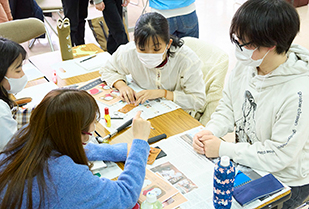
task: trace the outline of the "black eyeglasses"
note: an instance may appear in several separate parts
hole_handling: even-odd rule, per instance
[[[236,44],[237,47],[242,51],[243,51],[242,47],[246,46],[250,44],[251,44],[251,42],[243,43],[245,44],[240,44],[238,40],[235,38],[237,38],[236,35],[233,34],[232,39],[233,43]]]

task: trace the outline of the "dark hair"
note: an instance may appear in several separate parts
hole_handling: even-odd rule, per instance
[[[156,47],[159,43],[158,38],[159,36],[167,45],[169,42],[171,38],[173,40],[172,45],[172,46],[176,47],[180,47],[183,45],[183,41],[177,37],[169,34],[169,29],[168,22],[166,18],[160,14],[155,12],[149,12],[151,13],[146,13],[140,16],[140,17],[137,21],[134,30],[134,40],[136,45],[140,47],[144,48],[145,44],[148,42],[150,37],[151,37],[154,44]],[[168,56],[172,57],[175,53],[176,52],[171,52],[170,48],[167,52]]]
[[[0,83],[1,83],[4,78],[6,74],[8,69],[17,58],[21,55],[23,61],[26,57],[26,52],[24,48],[22,46],[15,42],[5,38],[1,37],[0,38],[0,55],[1,53],[0,60]],[[7,90],[0,84],[0,95],[0,99],[1,99],[5,102],[12,108],[13,106],[13,101],[9,98]]]
[[[300,20],[296,9],[289,3],[285,0],[248,0],[237,10],[232,20],[230,28],[230,40],[235,33],[242,42],[251,42],[252,45],[257,47],[261,46],[268,47],[276,46],[276,50],[277,54],[286,53],[289,49],[291,44],[299,30],[300,26]]]
[[[88,161],[82,145],[81,136],[82,132],[88,132],[91,124],[94,120],[100,118],[100,113],[98,105],[93,97],[85,91],[73,89],[57,89],[48,93],[41,102],[34,110],[31,116],[29,125],[16,134],[0,154],[6,155],[6,157],[0,161],[0,193],[6,190],[0,205],[0,209],[9,208],[20,208],[23,200],[24,191],[26,191],[27,197],[27,208],[32,208],[32,184],[36,181],[38,185],[40,196],[40,209],[45,199],[45,192],[50,193],[47,189],[44,173],[50,178],[48,166],[48,159],[52,156],[58,157],[64,155],[68,155],[76,164],[88,165]]]

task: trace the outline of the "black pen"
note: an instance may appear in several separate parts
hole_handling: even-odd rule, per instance
[[[163,134],[156,136],[148,139],[147,141],[150,145],[150,143],[154,143],[158,141],[167,137],[166,134]]]
[[[49,81],[49,80],[45,75],[44,78],[45,78],[48,83]]]
[[[94,131],[97,136],[95,137],[98,142],[101,143],[103,142],[103,139],[99,133],[95,130],[96,131]]]
[[[94,131],[96,135],[97,133],[97,136],[101,137],[101,136],[95,129],[95,131]]]
[[[83,62],[89,60],[97,56],[95,55],[97,54],[93,55],[92,56],[80,61],[81,64]]]
[[[125,128],[132,124],[133,118],[129,120],[119,127],[113,132],[104,137],[105,138],[99,137],[97,140],[101,143],[105,140],[110,138]]]

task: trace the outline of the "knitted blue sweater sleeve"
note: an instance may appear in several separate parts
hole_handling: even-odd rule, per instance
[[[126,160],[127,156],[127,143],[121,143],[113,145],[105,144],[99,144],[89,143],[85,146],[84,150],[85,148],[86,155],[89,161],[103,160],[104,161],[123,162]]]
[[[145,171],[147,160],[149,153],[149,146],[147,142],[143,140],[135,139],[133,141],[129,155],[125,163],[124,171],[120,175],[117,181],[112,181],[105,178],[100,178],[94,175],[83,165],[76,165],[74,170],[75,178],[73,181],[66,181],[62,183],[71,185],[70,188],[66,187],[66,191],[58,191],[59,195],[62,197],[60,201],[56,206],[56,208],[93,208],[116,209],[131,209],[136,203],[140,194],[145,176]]]

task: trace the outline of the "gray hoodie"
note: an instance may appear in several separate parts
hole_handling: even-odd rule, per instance
[[[271,173],[280,180],[290,186],[300,186],[305,184],[309,184],[309,50],[297,45],[292,45],[288,53],[288,60],[272,72],[263,76],[257,74],[256,68],[245,66],[239,63],[237,64],[230,77],[229,82],[223,93],[223,97],[212,117],[211,121],[207,124],[206,129],[211,131],[215,136],[220,137],[235,130],[236,136],[238,143],[233,144],[222,141],[219,152],[220,156],[227,155],[236,162],[250,167],[254,169],[262,170]]]

